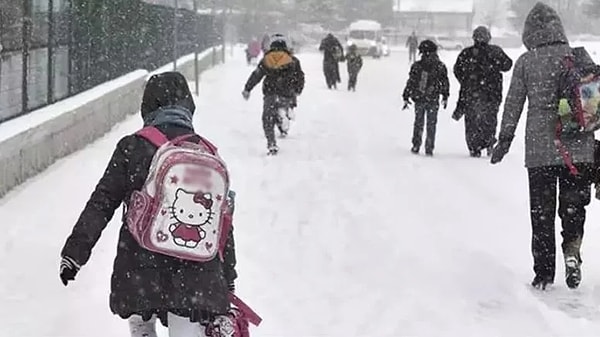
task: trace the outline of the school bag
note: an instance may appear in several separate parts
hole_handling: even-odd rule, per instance
[[[234,294],[230,292],[229,297],[232,306],[227,315],[222,315],[218,317],[206,327],[206,337],[250,337],[249,326],[251,324],[257,326],[262,322],[262,318],[247,305],[238,297]]]
[[[574,175],[578,175],[579,173],[572,160],[571,156],[562,141],[566,137],[573,136],[582,133],[592,133],[600,128],[600,66],[596,65],[583,47],[572,48],[571,53],[564,58],[562,70],[559,79],[559,92],[558,121],[556,127],[555,144],[570,172]]]
[[[416,74],[416,87],[414,87],[410,98],[415,102],[420,102],[439,99],[440,90],[439,86],[440,66],[437,62],[436,64],[426,67],[422,65],[419,69],[420,71]]]
[[[218,154],[215,146],[200,136],[192,134],[169,140],[161,131],[154,127],[148,127],[136,132],[137,135],[147,140],[158,148],[153,157],[147,178],[141,190],[133,192],[125,214],[125,220],[129,230],[141,247],[153,252],[186,260],[201,262],[208,262],[218,256],[222,259],[228,235],[232,227],[232,212],[229,208],[229,173],[225,163]],[[199,142],[191,142],[195,137]]]

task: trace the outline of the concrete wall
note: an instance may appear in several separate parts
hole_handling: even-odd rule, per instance
[[[149,74],[147,70],[139,70],[75,96],[0,125],[0,197],[4,196],[7,192],[45,169],[57,160],[83,148],[109,131],[115,125],[130,115],[138,113],[144,86]],[[214,54],[210,49],[199,56],[199,73],[222,61],[222,54],[217,47]],[[194,55],[187,55],[178,62],[178,69],[190,80],[194,80]],[[172,69],[172,64],[164,67],[154,73]]]

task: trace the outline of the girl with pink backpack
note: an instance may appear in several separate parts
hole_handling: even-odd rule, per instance
[[[146,86],[141,107],[144,129],[120,139],[105,171],[61,251],[60,278],[65,286],[74,279],[81,267],[88,262],[93,247],[121,203],[125,207],[111,283],[110,308],[113,313],[130,321],[131,334],[135,337],[151,336],[156,333],[150,328],[156,319],[169,328],[169,337],[207,336],[216,337],[248,336],[248,322],[258,325],[261,319],[233,294],[235,280],[237,276],[232,220],[235,193],[229,189],[228,172],[214,145],[195,133],[192,121],[195,106],[185,77],[176,71],[151,76]]]

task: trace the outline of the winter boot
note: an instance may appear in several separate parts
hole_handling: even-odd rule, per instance
[[[271,155],[277,155],[279,151],[279,147],[275,144],[272,144],[268,146],[268,154]]]
[[[581,264],[579,260],[576,256],[565,257],[565,278],[567,286],[571,289],[575,289],[579,287],[581,280]]]
[[[576,238],[563,243],[563,254],[565,262],[565,278],[567,286],[572,289],[577,289],[581,281],[581,265],[582,261],[581,259],[580,250],[582,242],[581,238]]]
[[[550,286],[552,286],[553,282],[553,281],[552,277],[536,275],[534,279],[531,284],[534,288],[541,290],[545,290]]]
[[[411,149],[411,153],[416,154],[418,154],[420,150],[419,147],[415,146],[414,145]]]
[[[433,150],[426,150],[426,156],[431,157],[433,156]]]

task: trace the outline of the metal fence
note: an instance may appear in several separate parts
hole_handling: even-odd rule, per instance
[[[0,123],[83,91],[137,69],[152,70],[170,62],[175,58],[204,49],[222,42],[224,24],[222,18],[209,14],[201,14],[192,10],[151,4],[137,0],[0,0]]]

